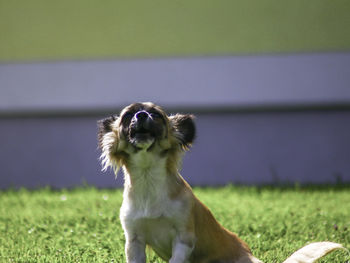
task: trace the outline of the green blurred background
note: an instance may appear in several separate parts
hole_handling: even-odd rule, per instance
[[[0,61],[30,61],[77,59],[173,56],[188,56],[271,53],[277,52],[344,51],[350,49],[350,0],[216,0],[130,1],[106,0],[101,1],[83,0],[70,0],[52,1],[46,0],[18,1],[0,0]]]

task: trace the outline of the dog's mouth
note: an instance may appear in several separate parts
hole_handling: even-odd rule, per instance
[[[131,129],[130,134],[130,138],[132,139],[136,138],[137,139],[145,139],[153,137],[155,137],[152,131],[149,129],[142,127],[138,128]]]
[[[143,148],[150,144],[151,144],[155,141],[156,137],[156,136],[153,130],[145,127],[141,125],[138,127],[132,127],[130,128],[129,137],[130,142],[135,146]]]
[[[151,145],[162,136],[163,132],[162,123],[158,122],[153,119],[151,115],[144,111],[140,111],[132,118],[128,128],[128,137],[130,143],[138,148],[145,148]]]

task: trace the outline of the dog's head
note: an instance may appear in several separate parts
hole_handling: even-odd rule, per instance
[[[162,108],[152,103],[148,102],[146,103],[135,103],[128,106],[121,111],[119,116],[112,116],[104,119],[98,122],[99,129],[98,134],[99,147],[102,151],[101,158],[104,171],[109,166],[116,168],[127,164],[128,157],[132,154],[144,149],[151,154],[168,155],[173,158],[182,150],[187,150],[191,145],[195,136],[194,115],[177,114],[169,117]]]

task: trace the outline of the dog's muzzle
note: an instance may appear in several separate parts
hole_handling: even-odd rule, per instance
[[[156,129],[155,125],[156,125],[151,115],[147,112],[143,110],[138,112],[133,116],[133,117],[130,124],[129,135],[130,138],[133,143],[137,143],[149,141],[154,140],[156,136]]]

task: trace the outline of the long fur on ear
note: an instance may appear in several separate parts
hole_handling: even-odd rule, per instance
[[[184,150],[188,150],[192,144],[195,138],[196,134],[196,130],[194,122],[194,115],[188,114],[177,114],[169,117],[171,129],[172,129],[174,137],[176,138],[181,146]]]
[[[107,133],[112,131],[112,124],[116,119],[116,117],[112,116],[111,117],[105,118],[97,122],[98,128],[98,145],[101,150],[102,150],[102,148],[103,136]]]
[[[118,120],[118,117],[112,116],[98,121],[98,145],[102,152],[100,158],[102,166],[102,171],[106,171],[109,166],[113,168],[116,176],[118,171],[118,170],[121,165],[121,158],[118,157],[117,151],[119,143],[120,137],[118,132],[114,130],[112,126],[114,122]]]

